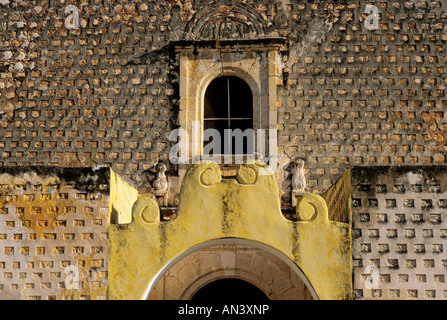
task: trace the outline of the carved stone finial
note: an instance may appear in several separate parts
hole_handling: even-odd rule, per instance
[[[162,194],[167,192],[168,188],[168,183],[167,178],[165,173],[167,169],[166,165],[162,163],[158,163],[155,167],[156,172],[156,176],[153,182],[153,188],[156,194]]]
[[[307,182],[305,177],[304,168],[305,163],[303,159],[298,159],[294,161],[294,165],[292,171],[293,176],[292,177],[292,187],[294,191],[300,191],[304,192],[307,185]]]
[[[306,162],[302,159],[298,158],[293,162],[292,171],[292,206],[296,206],[298,202],[298,199],[302,197],[306,192],[305,190],[307,185],[307,181],[305,177],[304,167],[305,163]]]

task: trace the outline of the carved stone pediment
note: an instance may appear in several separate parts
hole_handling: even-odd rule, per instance
[[[186,25],[184,35],[186,40],[216,40],[223,39],[227,40],[232,39],[253,39],[262,37],[266,35],[268,28],[268,23],[260,13],[251,6],[240,2],[217,1],[204,6],[193,15]]]

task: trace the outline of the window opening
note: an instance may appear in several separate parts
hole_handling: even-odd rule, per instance
[[[211,150],[210,155],[215,154],[254,154],[253,109],[253,94],[249,85],[243,80],[237,77],[231,76],[224,76],[215,79],[209,85],[205,94],[204,113],[204,130],[214,129],[219,133],[220,139],[213,135],[213,140],[204,137],[205,142],[204,146],[207,150]]]

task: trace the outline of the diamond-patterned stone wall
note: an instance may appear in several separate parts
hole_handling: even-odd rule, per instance
[[[445,148],[446,125],[445,62],[447,6],[445,1],[412,0],[330,1],[224,1],[151,1],[107,0],[54,1],[44,0],[0,2],[0,166],[78,166],[107,165],[120,174],[144,185],[144,173],[161,160],[169,164],[169,172],[175,175],[177,168],[169,163],[168,153],[173,144],[168,138],[170,132],[178,127],[180,114],[179,59],[169,49],[173,40],[215,40],[217,29],[225,39],[253,39],[267,37],[284,37],[289,45],[281,54],[280,81],[277,88],[278,136],[280,167],[285,168],[296,158],[305,158],[309,190],[324,191],[334,184],[349,166],[437,165],[446,163]],[[380,19],[374,31],[364,26],[369,16],[365,11],[367,4],[377,8]],[[283,203],[290,203],[290,171],[285,171],[280,181]],[[67,29],[68,5],[78,7],[79,25],[77,29]],[[207,13],[216,14],[217,19],[208,19]],[[219,26],[216,21],[226,22]]]
[[[447,170],[439,167],[411,168],[388,168],[355,168],[351,170],[352,183],[353,244],[354,298],[359,299],[447,299],[446,277],[447,273],[447,188]]]
[[[108,168],[95,171],[88,169],[59,169],[55,168],[15,169],[2,168],[0,174],[0,299],[29,299],[33,300],[48,299],[105,299],[107,279],[107,230],[109,222],[109,193]]]

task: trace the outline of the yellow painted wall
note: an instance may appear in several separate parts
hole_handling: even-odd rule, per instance
[[[112,170],[110,170],[110,221],[120,224],[124,224],[132,222],[132,208],[133,204],[137,201],[138,197],[138,191],[128,182],[119,175]]]
[[[236,179],[222,179],[219,166],[215,164],[202,164],[193,166],[187,173],[182,184],[177,219],[169,222],[160,222],[158,215],[158,208],[151,198],[140,198],[134,206],[132,223],[127,224],[111,225],[109,229],[109,275],[108,288],[109,299],[142,299],[152,279],[167,263],[190,248],[212,240],[226,238],[237,238],[258,242],[271,247],[285,255],[299,267],[306,276],[320,299],[350,299],[352,290],[350,224],[329,221],[326,203],[319,195],[307,194],[300,203],[297,209],[301,221],[295,222],[284,219],[280,209],[280,198],[276,180],[268,166],[262,164],[250,165],[241,165]]]

